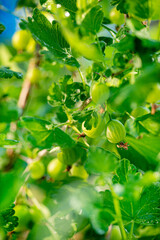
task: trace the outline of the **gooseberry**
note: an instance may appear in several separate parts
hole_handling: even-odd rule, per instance
[[[124,126],[120,121],[116,120],[113,120],[109,122],[107,126],[106,136],[109,142],[114,143],[118,143],[122,141],[122,139],[123,141],[126,135],[126,131]]]
[[[109,15],[111,22],[117,25],[122,25],[124,22],[125,21],[124,14],[121,14],[120,11],[117,10],[115,6],[114,8],[112,8]]]
[[[61,180],[65,178],[66,176],[66,171],[65,173],[66,165],[60,161],[56,158],[57,159],[53,159],[52,162],[51,160],[47,167],[47,171],[50,176],[51,177],[55,180]]]
[[[94,103],[99,104],[103,104],[109,97],[109,90],[108,86],[104,83],[102,83],[96,82],[92,87],[91,85],[91,89],[90,94]]]
[[[31,177],[34,179],[38,179],[42,178],[45,172],[45,168],[43,163],[40,161],[35,161],[31,163],[28,165],[28,167],[30,171]]]
[[[71,169],[70,172],[72,177],[73,176],[78,177],[86,180],[88,178],[88,174],[83,165],[80,165],[74,164]]]
[[[20,30],[16,32],[15,32],[12,38],[12,43],[13,47],[17,50],[24,50],[26,47],[29,41],[31,36],[30,33],[25,30]]]

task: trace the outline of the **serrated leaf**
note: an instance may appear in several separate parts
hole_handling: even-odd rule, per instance
[[[122,159],[119,163],[118,167],[116,171],[116,175],[112,178],[114,179],[112,179],[114,184],[116,183],[125,184],[128,180],[128,175],[131,174],[135,173],[137,169],[136,168],[134,165],[130,164],[129,160],[125,159]]]
[[[60,9],[56,7],[56,4],[54,4],[53,7],[56,15],[56,19],[61,23],[62,30],[65,37],[65,38],[70,45],[72,49],[79,53],[86,58],[89,59],[97,61],[103,61],[104,59],[104,58],[101,52],[98,47],[93,44],[89,44],[86,40],[87,39],[82,38],[77,31],[75,31],[73,23],[71,18],[70,17],[66,18],[65,15],[65,10],[61,7]],[[62,20],[65,18],[65,21]]]
[[[64,7],[65,11],[68,11],[71,15],[75,14],[78,9],[77,8],[76,4],[76,0],[55,0],[56,3],[59,4]]]
[[[112,153],[101,148],[97,147],[90,147],[88,154],[88,157],[85,164],[85,169],[86,167],[87,172],[97,174],[108,173],[114,171],[115,168],[117,163],[117,157]]]
[[[28,19],[28,27],[36,41],[37,41],[43,46],[48,48],[52,53],[54,55],[57,57],[63,58],[66,56],[67,56],[66,50],[69,46],[62,35],[61,32],[59,24],[55,21],[52,22],[52,25],[45,16],[37,9],[35,9],[33,15],[33,17]]]
[[[145,225],[153,225],[159,222],[160,220],[160,210],[159,206],[160,196],[160,188],[159,184],[153,184],[152,186],[144,188],[142,192],[138,201],[136,200],[129,201],[126,199],[120,200],[120,205],[122,217],[123,221],[127,223],[132,221],[138,224]],[[111,194],[108,190],[103,194],[104,200],[103,198],[104,204],[104,209],[107,209],[113,212],[114,215],[115,211],[114,213],[113,199]]]
[[[4,25],[0,23],[0,34],[5,30],[5,26]]]
[[[70,136],[60,129],[56,127],[54,128],[51,127],[51,123],[47,121],[36,118],[30,117],[22,117],[21,119],[21,123],[26,129],[30,131],[33,136],[36,140],[39,146],[44,146],[48,148],[49,148],[54,144],[59,146],[62,148],[66,148],[71,147],[75,145],[75,142]]]
[[[2,67],[1,69],[0,67],[0,78],[12,78],[14,76],[18,79],[22,79],[23,78],[23,74],[22,73],[13,71],[6,67]]]
[[[103,18],[103,14],[102,7],[100,6],[96,6],[92,8],[86,15],[83,21],[82,22],[81,26],[85,32],[85,34],[86,34],[90,33],[95,35],[100,29]]]

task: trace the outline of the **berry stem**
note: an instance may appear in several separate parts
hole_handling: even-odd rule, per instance
[[[121,213],[120,206],[119,202],[118,197],[114,191],[112,186],[110,184],[110,187],[113,199],[113,202],[116,214],[118,224],[121,232],[122,238],[123,240],[127,240],[126,234],[124,226],[122,219]]]

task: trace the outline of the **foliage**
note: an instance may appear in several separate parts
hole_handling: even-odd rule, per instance
[[[147,239],[158,240],[160,232],[160,176],[159,172],[160,166],[160,62],[160,30],[159,1],[143,0],[113,0],[109,1],[87,0],[42,0],[38,1],[20,0],[14,14],[20,14],[19,8],[25,7],[27,16],[21,16],[19,27],[23,29],[16,33],[22,33],[26,41],[15,42],[19,34],[13,36],[12,45],[1,44],[0,69],[0,189],[0,239],[50,240],[85,239],[120,239]],[[0,34],[5,30],[5,26],[0,23]]]
[[[12,205],[8,207],[8,208],[1,211],[0,212],[0,224],[3,229],[7,232],[10,232],[14,230],[14,228],[18,226],[18,217],[13,215],[15,214],[15,212],[13,208],[14,208],[15,205],[13,203]]]

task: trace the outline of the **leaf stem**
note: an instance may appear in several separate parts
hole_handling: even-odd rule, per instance
[[[80,69],[78,67],[78,71],[82,81],[84,89],[86,89],[86,85],[85,80],[82,73]]]
[[[132,219],[131,224],[131,229],[129,235],[129,239],[132,240],[133,236],[134,222]]]
[[[66,106],[63,106],[68,119],[68,124],[66,125],[69,125],[73,130],[79,134],[81,134],[81,133],[78,129],[77,127],[72,125],[73,121],[72,116],[70,115]],[[84,144],[88,147],[89,147],[89,144],[83,139]]]
[[[116,214],[118,224],[121,232],[122,238],[124,240],[126,240],[127,239],[126,234],[124,227],[124,225],[122,219],[120,207],[119,201],[117,196],[114,191],[112,186],[110,185],[111,192],[113,197],[113,202]]]

